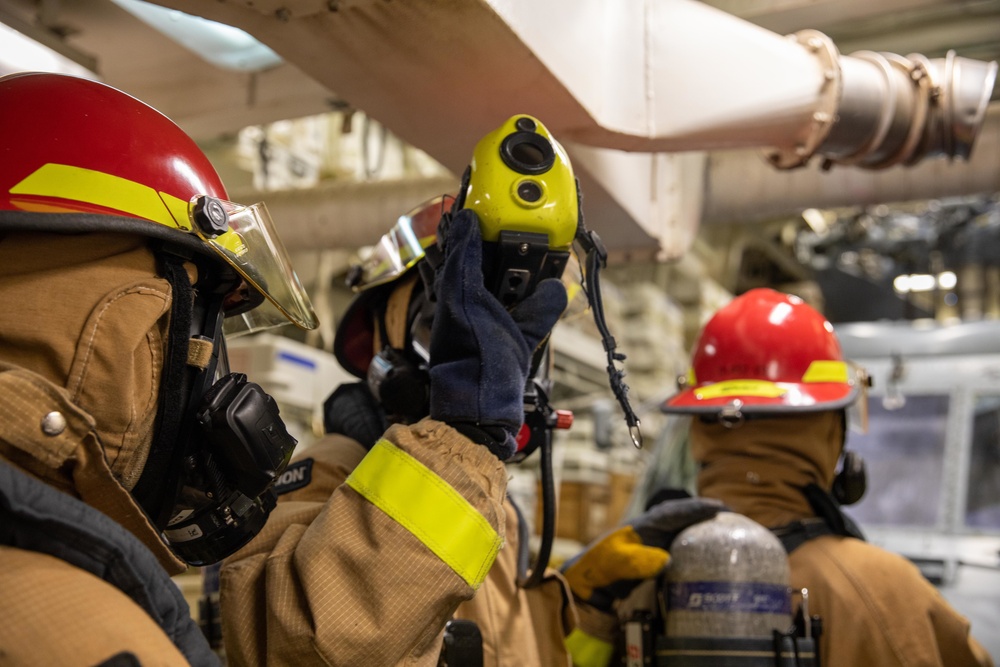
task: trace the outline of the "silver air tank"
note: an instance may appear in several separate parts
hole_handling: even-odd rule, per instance
[[[670,548],[671,559],[664,575],[665,633],[657,642],[657,664],[688,667],[723,664],[736,666],[813,665],[814,649],[811,639],[806,646],[792,636],[793,623],[787,554],[780,540],[769,530],[745,516],[730,512],[721,512],[713,519],[692,526],[680,533]]]
[[[786,630],[792,623],[787,555],[779,539],[769,530],[745,516],[723,511],[715,519],[697,524],[682,532],[673,543],[670,550],[672,558],[666,573],[668,598],[666,632],[667,636],[707,636],[770,637],[773,629]]]

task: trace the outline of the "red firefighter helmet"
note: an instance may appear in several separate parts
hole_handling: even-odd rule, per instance
[[[846,362],[831,324],[818,312],[799,298],[769,289],[759,288],[746,292],[719,310],[704,327],[695,347],[690,368],[682,391],[668,398],[662,406],[663,412],[731,415],[736,416],[757,413],[812,412],[845,408],[856,400],[867,385],[865,376]]]
[[[174,214],[172,197],[180,201],[185,220],[187,202],[195,195],[208,195],[228,200],[225,188],[205,155],[180,128],[149,106],[109,86],[80,78],[46,73],[19,73],[0,79],[3,103],[1,111],[3,160],[0,164],[0,209],[45,212],[80,212],[113,214],[158,222]]]
[[[1,228],[59,232],[120,231],[173,241],[225,262],[239,273],[263,306],[247,312],[236,309],[247,328],[272,325],[286,318],[304,328],[315,328],[315,315],[263,205],[242,206],[228,201],[226,190],[211,163],[188,135],[159,111],[114,88],[91,80],[49,73],[26,72],[0,77],[0,212],[4,211]]]

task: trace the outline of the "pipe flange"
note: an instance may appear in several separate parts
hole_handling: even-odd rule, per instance
[[[800,44],[816,57],[823,77],[819,96],[806,131],[807,135],[792,149],[768,149],[763,152],[765,159],[778,169],[794,169],[805,165],[823,143],[837,119],[837,111],[842,90],[842,80],[839,51],[830,37],[816,30],[806,29],[786,36],[787,38]]]
[[[857,51],[848,56],[852,58],[870,63],[876,67],[883,77],[887,92],[883,98],[876,129],[864,143],[858,146],[852,153],[838,157],[831,162],[838,164],[847,165],[860,164],[882,145],[892,125],[896,107],[896,97],[894,93],[895,80],[892,71],[892,62],[881,53],[870,51]]]
[[[912,53],[907,55],[906,59],[913,63],[913,69],[911,77],[919,87],[920,119],[920,131],[911,150],[903,156],[902,165],[911,166],[919,162],[926,156],[926,146],[930,141],[928,135],[933,133],[933,128],[929,126],[933,121],[933,107],[941,93],[935,70],[928,58],[922,54]]]
[[[909,160],[913,157],[924,135],[930,106],[931,86],[930,76],[924,61],[904,57],[897,54],[882,52],[858,51],[848,56],[874,64],[883,75],[888,91],[884,100],[877,129],[868,140],[851,154],[833,160],[835,164],[859,166],[870,169],[884,169]],[[897,96],[895,91],[899,85],[911,86],[914,101],[904,110],[908,120],[909,129],[905,138],[898,146],[882,156],[873,158],[886,149],[885,143],[896,117]],[[900,72],[902,76],[894,76],[893,71]]]
[[[956,103],[954,99],[956,55],[955,50],[949,50],[946,55],[943,78],[944,87],[942,91],[943,99],[939,100],[942,111],[943,127],[947,130],[942,133],[944,153],[950,158],[955,155],[955,139],[952,129],[955,125],[954,110]]]
[[[926,62],[926,58],[909,56],[905,57],[889,53],[882,53],[897,68],[904,72],[914,87],[914,102],[911,108],[909,131],[903,144],[894,152],[875,162],[865,162],[864,167],[872,169],[885,169],[902,163],[909,165],[919,161],[921,154],[918,150],[924,137],[930,113],[932,90],[932,81]]]

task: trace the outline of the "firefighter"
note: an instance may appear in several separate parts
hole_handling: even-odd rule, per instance
[[[438,292],[450,294],[438,304],[450,314],[447,345],[430,366],[432,392],[469,398],[429,412],[444,418],[393,426],[372,446],[345,483],[319,502],[275,503],[273,481],[285,471],[295,443],[285,429],[273,400],[251,381],[225,368],[224,335],[290,321],[304,328],[315,327],[315,315],[262,205],[234,205],[206,157],[174,123],[139,101],[101,83],[58,75],[23,72],[0,79],[0,364],[0,619],[0,662],[22,665],[209,665],[217,662],[169,576],[243,551],[223,573],[223,588],[240,593],[223,598],[222,615],[230,620],[225,647],[231,664],[436,664],[442,627],[479,586],[504,541],[506,476],[499,456],[508,450],[523,414],[490,399],[522,391],[528,356],[550,329],[566,300],[560,286],[541,288],[516,318],[482,300],[479,291],[457,289],[471,270],[459,252],[445,255]],[[469,230],[456,227],[452,248],[474,247]]]
[[[415,618],[405,604],[394,610],[376,599],[356,632],[363,638],[372,631],[363,624],[420,624],[430,641],[428,663],[436,665],[439,657],[450,665],[569,665],[563,640],[576,619],[563,581],[556,570],[547,570],[538,586],[526,591],[517,585],[524,572],[517,559],[525,548],[518,511],[504,491],[506,476],[491,476],[522,447],[515,439],[524,417],[523,395],[528,361],[566,305],[566,290],[558,279],[543,282],[533,296],[517,305],[510,314],[485,287],[482,276],[482,243],[475,215],[468,211],[456,217],[440,246],[437,241],[437,225],[450,206],[450,198],[438,197],[406,215],[380,241],[355,282],[358,292],[338,324],[334,348],[339,363],[360,381],[339,386],[323,405],[328,435],[313,443],[294,460],[290,468],[308,470],[306,478],[279,487],[280,501],[269,526],[252,547],[228,560],[222,570],[223,622],[226,636],[238,636],[238,664],[270,663],[274,656],[270,643],[253,637],[260,627],[232,614],[255,589],[265,563],[255,552],[266,555],[274,548],[263,540],[272,533],[277,541],[287,530],[276,524],[286,516],[300,524],[312,521],[358,471],[358,465],[386,446],[382,436],[387,428],[440,429],[428,416],[447,411],[456,431],[448,447],[467,439],[481,444],[478,458],[467,460],[470,476],[478,469],[491,473],[490,486],[502,501],[491,510],[500,514],[505,544],[492,567],[473,572],[476,597],[435,618]],[[390,575],[402,592],[414,587],[442,586],[440,578],[430,580],[418,571],[414,553],[401,554]],[[481,336],[491,342],[492,358],[474,361],[479,382],[465,364],[466,336]],[[430,245],[447,253],[437,279],[423,253]],[[440,395],[440,375],[456,372],[470,381]],[[442,525],[441,508],[424,505],[428,524]],[[469,314],[473,302],[490,311],[489,319],[497,324],[483,327],[482,315]],[[455,643],[464,627],[472,634],[473,642]],[[524,337],[512,324],[517,320],[531,333]],[[421,504],[408,488],[403,501]],[[443,356],[450,357],[444,368],[435,362]],[[440,631],[450,622],[447,642]],[[515,385],[506,377],[517,368]],[[362,660],[354,664],[395,664]],[[284,507],[295,508],[294,513],[281,513]]]
[[[308,477],[280,487],[279,507],[324,503],[379,441],[388,425],[417,423],[437,410],[457,410],[470,399],[485,404],[497,401],[497,395],[448,396],[447,406],[435,406],[434,366],[430,363],[442,346],[459,345],[466,328],[449,304],[455,296],[430,287],[436,283],[432,266],[438,238],[438,225],[452,207],[450,197],[437,197],[407,214],[376,244],[374,254],[359,266],[352,281],[358,291],[339,322],[333,350],[341,366],[360,380],[339,386],[324,405],[326,437],[308,447],[292,464],[293,469],[309,470]],[[565,577],[555,568],[545,568],[535,586],[527,576],[527,525],[510,496],[503,500],[506,543],[473,599],[462,603],[455,612],[445,636],[436,640],[447,665],[537,666],[605,664],[605,643],[582,630],[579,616],[595,615],[603,623],[603,614],[574,599]],[[640,558],[604,571],[593,555],[584,561],[588,572],[601,571],[604,578],[638,579],[661,569],[670,534],[715,514],[718,503],[694,501],[687,507],[655,516],[637,529],[653,547],[640,551]],[[456,428],[491,449],[501,461],[519,461],[529,454],[527,432],[512,441],[507,438],[524,415],[521,388],[503,400],[509,405],[508,427],[500,429],[476,427],[467,420],[458,420]],[[444,248],[461,238],[463,260],[469,273],[465,285],[482,291],[481,242],[474,214],[466,210],[457,214]],[[531,307],[563,312],[566,297],[558,280],[549,280]],[[241,566],[239,553],[223,569],[223,595],[231,599],[252,588],[245,579],[226,575]],[[636,553],[637,532],[620,532],[614,546]],[[223,616],[228,635],[255,627]],[[510,312],[518,321],[539,316],[520,303]],[[504,343],[493,362],[503,366],[514,362],[504,356],[512,347]],[[480,292],[480,299],[494,309],[499,302],[488,292]],[[503,332],[495,331],[486,335],[503,341]],[[609,551],[596,552],[601,561]]]
[[[908,560],[868,543],[840,507],[859,500],[865,489],[864,469],[859,459],[844,449],[849,407],[866,405],[866,377],[845,361],[830,322],[801,299],[768,289],[754,289],[734,299],[707,321],[696,344],[683,390],[664,401],[663,411],[691,415],[690,448],[699,469],[696,488],[701,496],[715,499],[777,533],[788,551],[792,589],[808,588],[810,613],[821,616],[820,663],[825,667],[916,665],[981,666],[993,664],[983,648],[971,637],[969,625]]]
[[[514,664],[509,656],[524,655],[530,665],[566,664],[562,629],[570,620],[561,580],[551,573],[537,592],[543,615],[531,614],[531,600],[516,594],[518,535],[514,508],[505,497],[506,477],[501,462],[512,457],[518,446],[515,439],[524,419],[523,394],[530,359],[566,306],[566,290],[558,279],[549,280],[509,312],[484,286],[482,270],[482,240],[474,213],[458,215],[438,243],[437,228],[444,200],[438,198],[403,218],[377,245],[355,298],[338,324],[334,349],[341,366],[364,381],[339,386],[324,405],[328,434],[295,457],[290,469],[307,471],[304,478],[278,488],[281,500],[266,529],[251,545],[224,563],[221,574],[222,623],[228,654],[240,664],[270,664],[287,658],[287,647],[306,641],[334,656],[344,651],[343,631],[319,633],[323,618],[291,626],[255,616],[253,599],[272,590],[275,553],[290,536],[306,529],[319,537],[341,528],[324,524],[339,521],[345,488],[372,496],[372,520],[383,524],[396,512],[413,525],[395,527],[404,546],[408,529],[427,545],[406,550],[383,540],[366,545],[356,530],[344,546],[355,551],[343,558],[310,551],[305,564],[318,580],[339,563],[358,563],[385,548],[383,579],[397,591],[398,605],[376,598],[352,622],[349,664],[392,664],[418,658],[417,664],[436,664],[445,643],[442,632],[448,622],[467,618],[469,614],[442,607],[432,618],[407,601],[417,590],[438,589],[457,605],[478,588],[472,606],[482,615],[473,631],[486,636],[487,664]],[[475,558],[454,541],[459,527],[479,541],[486,528],[468,520],[456,526],[444,492],[419,494],[412,481],[392,474],[402,464],[385,437],[408,432],[413,455],[425,463],[436,450],[438,458],[452,455],[461,465],[434,483],[466,492],[473,486],[486,485],[490,514],[502,523],[493,533],[505,539],[495,563]],[[388,626],[418,632],[427,640],[411,653],[388,653],[370,640]],[[416,268],[428,244],[443,250],[442,262],[437,273]],[[442,568],[429,568],[443,557],[460,566],[464,582]],[[333,605],[326,613],[337,619],[344,610]],[[296,664],[320,664],[303,653]],[[449,665],[467,664],[462,658],[453,653]],[[489,642],[491,632],[501,633],[502,643]],[[477,638],[474,653],[481,660],[483,651]],[[530,642],[535,635],[545,635],[545,642]]]

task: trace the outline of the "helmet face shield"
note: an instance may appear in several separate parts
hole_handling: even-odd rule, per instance
[[[304,329],[314,329],[317,325],[317,318],[307,294],[292,267],[284,247],[276,233],[268,211],[263,203],[245,206],[214,198],[205,208],[210,210],[214,203],[220,204],[225,217],[212,210],[213,223],[207,223],[195,204],[202,198],[195,198],[191,204],[192,230],[228,264],[238,272],[250,287],[264,296],[266,300],[257,307],[226,319],[226,334],[236,335],[279,325],[289,321]],[[209,229],[210,224],[217,225],[215,229]],[[226,230],[218,233],[224,226]]]
[[[373,248],[370,255],[360,264],[360,275],[353,287],[360,291],[395,280],[412,267],[425,255],[425,249],[436,242],[436,232],[442,217],[447,210],[446,205],[447,196],[438,196],[399,217],[395,225],[378,242]]]

